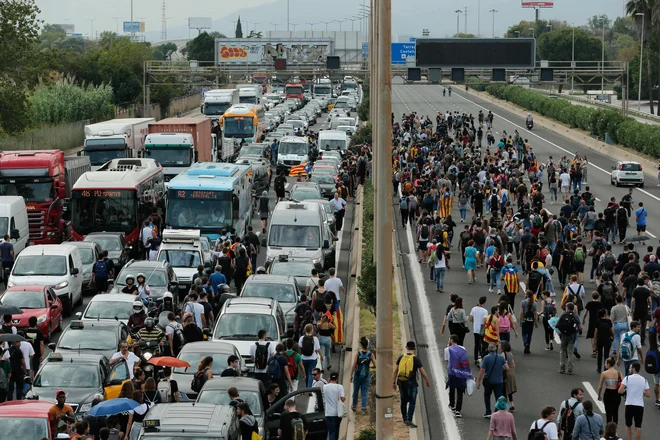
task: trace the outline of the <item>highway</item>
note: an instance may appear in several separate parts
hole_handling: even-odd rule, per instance
[[[394,209],[398,241],[402,255],[412,323],[415,337],[423,363],[433,382],[430,391],[425,388],[423,403],[417,407],[426,413],[421,418],[431,439],[469,439],[486,438],[490,421],[484,418],[483,390],[478,390],[464,400],[463,419],[455,419],[449,409],[447,392],[445,388],[446,368],[442,352],[448,341],[448,333],[441,337],[439,333],[450,292],[454,292],[465,299],[465,307],[467,315],[481,296],[488,295],[487,310],[500,299],[495,293],[489,294],[484,269],[478,269],[476,285],[467,285],[467,275],[459,263],[460,257],[457,251],[453,252],[450,269],[446,275],[444,293],[437,293],[433,282],[428,280],[428,267],[418,264],[411,228],[402,229],[398,212],[398,197],[394,197]],[[563,155],[586,154],[589,159],[588,184],[597,198],[597,211],[601,212],[609,198],[615,195],[619,201],[629,188],[615,188],[609,184],[609,171],[615,163],[611,158],[598,154],[548,130],[536,127],[529,133],[519,118],[455,87],[451,97],[442,97],[442,86],[394,84],[392,94],[394,119],[400,122],[401,114],[415,111],[421,115],[429,115],[433,121],[437,113],[456,110],[476,115],[481,108],[486,114],[489,109],[494,113],[494,128],[499,134],[504,130],[511,135],[516,129],[529,141],[540,162],[547,161],[549,154],[558,159]],[[585,391],[585,400],[593,400],[598,413],[604,414],[604,407],[595,394],[599,380],[595,359],[591,358],[590,342],[582,336],[579,342],[582,359],[574,362],[574,376],[559,375],[559,350],[544,351],[543,329],[539,327],[534,333],[530,355],[523,356],[522,340],[512,338],[513,353],[515,358],[518,393],[514,395],[515,413],[518,438],[526,438],[530,425],[539,418],[541,409],[548,404],[559,409],[561,402],[569,397],[571,388],[582,387]],[[647,181],[647,188],[634,190],[634,207],[641,200],[649,212],[649,240],[645,244],[657,246],[660,227],[660,189],[655,186],[656,181]],[[646,407],[643,428],[645,439],[658,438],[651,432],[660,432],[660,419],[651,399],[645,399]],[[592,268],[589,260],[585,268],[585,288],[589,294],[596,286],[589,282],[587,270]],[[465,339],[465,346],[472,362],[473,338],[469,333]],[[459,216],[456,208],[452,215],[459,225],[455,233],[454,246],[463,224],[458,222]],[[561,205],[552,205],[546,202],[544,207],[557,214]],[[636,250],[643,256],[646,247],[638,243]],[[620,424],[623,425],[623,403],[620,408]],[[615,254],[621,252],[622,248],[618,243],[614,247]],[[618,433],[621,437],[625,431],[620,425]],[[478,369],[473,365],[473,374],[478,376]],[[514,306],[517,316],[520,304]],[[645,374],[652,387],[652,378]],[[634,232],[634,226],[629,231],[629,235]],[[553,282],[558,286],[556,275]]]

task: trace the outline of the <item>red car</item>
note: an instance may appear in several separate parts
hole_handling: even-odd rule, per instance
[[[62,329],[63,309],[61,301],[50,287],[34,285],[35,286],[26,285],[28,286],[15,286],[7,289],[0,297],[0,303],[4,305],[10,305],[18,307],[24,312],[19,315],[12,315],[12,324],[20,329],[29,327],[29,318],[33,316],[37,317],[37,324],[48,342],[51,335],[54,331]]]
[[[51,431],[48,416],[49,409],[53,406],[53,402],[30,400],[24,400],[20,401],[11,401],[0,404],[0,423],[2,427],[3,438],[43,439],[44,438],[51,439],[55,438]]]

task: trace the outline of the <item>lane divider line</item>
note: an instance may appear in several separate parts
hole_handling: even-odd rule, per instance
[[[598,400],[598,395],[596,391],[593,386],[589,382],[585,381],[586,382],[582,382],[584,389],[588,392],[592,399],[592,403],[597,406],[597,407],[602,414],[605,414],[605,409],[604,404],[602,401]]]

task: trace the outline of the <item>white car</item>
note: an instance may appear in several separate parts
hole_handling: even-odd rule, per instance
[[[621,186],[622,185],[631,185],[643,188],[644,186],[644,174],[640,163],[631,161],[619,161],[616,167],[612,167],[611,176],[611,185]]]

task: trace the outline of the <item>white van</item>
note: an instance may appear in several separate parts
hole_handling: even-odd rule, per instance
[[[291,167],[309,162],[309,154],[310,146],[306,137],[289,136],[285,136],[280,139],[279,144],[277,158],[277,171],[278,175],[283,170],[287,175]]]
[[[324,130],[319,132],[318,137],[318,145],[320,150],[324,151],[335,150],[342,151],[342,152],[347,150],[349,145],[349,137],[345,131],[335,130]]]
[[[324,272],[335,265],[335,243],[338,239],[332,235],[324,217],[323,209],[318,203],[308,202],[282,201],[276,204],[271,217],[267,239],[267,267],[275,260],[284,255],[297,258],[307,258],[311,260],[319,271]]]
[[[11,242],[13,245],[15,258],[28,245],[29,235],[29,226],[26,206],[24,198],[20,196],[0,196],[0,240],[6,235],[11,236]]]
[[[65,316],[70,316],[74,305],[82,304],[83,298],[82,292],[83,280],[83,275],[81,271],[83,266],[81,255],[77,247],[66,244],[57,245],[39,245],[27,247],[16,259],[9,278],[8,287],[33,285],[46,286],[51,286],[63,303]]]

